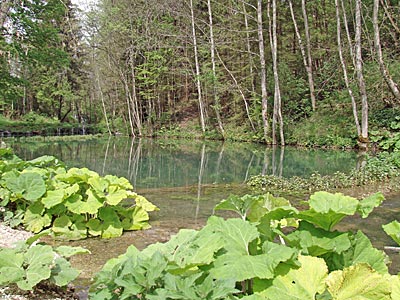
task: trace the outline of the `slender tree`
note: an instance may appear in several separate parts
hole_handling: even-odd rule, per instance
[[[391,92],[398,102],[400,99],[400,92],[398,86],[394,81],[391,76],[385,64],[383,57],[381,46],[380,35],[380,31],[378,22],[379,8],[379,0],[374,0],[373,5],[373,16],[372,20],[374,31],[374,42],[375,50],[381,74],[389,87]]]
[[[210,51],[212,67],[212,85],[215,110],[217,120],[220,131],[224,139],[225,133],[223,125],[220,114],[220,106],[219,97],[216,86],[217,80],[216,68],[215,53],[215,45],[213,29],[213,20],[212,13],[211,0],[207,1],[209,19],[210,41]]]
[[[311,56],[307,56],[303,43],[302,38],[300,32],[298,28],[297,21],[294,12],[292,2],[292,0],[289,0],[288,2],[291,15],[297,39],[302,57],[304,66],[306,70],[307,75],[311,101],[312,107],[314,111],[315,109],[315,102],[316,104],[315,95],[315,91],[312,67],[310,64],[311,58],[310,60]],[[304,27],[308,28],[308,25]]]
[[[278,63],[278,54],[277,31],[277,9],[276,0],[272,0],[272,21],[271,23],[270,8],[271,4],[269,0],[268,3],[269,28],[270,36],[270,40],[272,59],[273,64],[274,86],[274,105],[273,112],[272,131],[272,135],[273,145],[277,145],[276,131],[277,121],[279,124],[280,142],[283,147],[285,144],[283,129],[283,122],[281,106],[281,94],[279,78]]]
[[[192,32],[193,46],[195,63],[196,73],[196,79],[198,98],[199,109],[202,132],[205,133],[206,129],[205,124],[205,109],[202,97],[201,87],[200,76],[200,67],[198,55],[198,49],[196,33],[194,11],[193,0],[190,0],[190,8],[191,22]]]
[[[312,65],[311,44],[310,31],[308,23],[308,18],[306,6],[306,0],[302,0],[301,2],[302,6],[302,10],[304,22],[305,35],[306,39],[307,61],[307,71],[309,83],[311,102],[313,111],[315,111],[316,107],[316,102],[314,90],[314,85],[313,74]]]
[[[336,11],[337,31],[337,36],[338,52],[342,68],[344,81],[350,97],[351,98],[352,108],[355,123],[357,132],[357,136],[361,136],[361,131],[360,124],[358,118],[358,113],[357,104],[352,90],[349,82],[346,63],[344,59],[342,51],[341,32],[341,25],[340,12],[338,0],[335,0]]]
[[[362,41],[361,37],[362,31],[362,18],[361,7],[362,5],[361,0],[355,0],[355,52],[356,70],[358,82],[358,86],[361,99],[362,107],[361,133],[361,135],[359,138],[359,144],[360,148],[367,148],[368,142],[368,101],[366,87],[364,78],[363,73],[362,46]]]
[[[264,137],[264,141],[268,142],[269,127],[268,120],[268,98],[267,89],[266,66],[265,59],[264,40],[263,29],[262,6],[262,0],[257,0],[257,26],[258,38],[260,59],[261,73],[261,80],[262,112],[263,127]]]

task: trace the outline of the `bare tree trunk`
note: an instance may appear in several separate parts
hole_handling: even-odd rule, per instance
[[[397,85],[393,80],[388,70],[385,65],[383,58],[380,40],[380,35],[378,22],[379,4],[379,0],[374,0],[373,11],[373,19],[372,19],[374,31],[374,41],[375,49],[381,73],[390,89],[392,93],[397,100],[398,101],[400,101],[400,93],[399,89]]]
[[[339,7],[338,0],[335,0],[336,11],[337,27],[337,36],[338,52],[340,60],[342,66],[344,81],[350,97],[351,99],[353,114],[356,127],[357,131],[357,136],[361,136],[361,131],[360,124],[358,118],[358,114],[357,105],[354,97],[353,92],[350,86],[348,78],[347,69],[345,61],[343,57],[341,41],[341,29],[340,12]]]
[[[315,97],[314,84],[312,66],[311,46],[310,31],[309,33],[308,19],[305,0],[302,0],[302,11],[304,20],[305,34],[306,39],[307,61],[307,72],[309,81],[310,93],[312,108],[314,112],[316,108],[316,101]]]
[[[295,16],[292,3],[292,0],[289,0],[289,6],[293,23],[299,46],[301,54],[303,59],[303,63],[307,73],[308,79],[309,87],[311,102],[313,109],[314,111],[315,109],[315,92],[312,68],[309,64],[302,40],[300,32],[298,28],[297,22]],[[314,102],[314,107],[313,105]]]
[[[200,67],[198,59],[197,39],[196,37],[195,22],[194,15],[193,0],[190,0],[191,22],[192,29],[192,33],[194,52],[195,59],[196,75],[196,79],[198,95],[199,108],[200,116],[200,121],[203,134],[206,130],[205,123],[205,117],[204,104],[202,98],[201,88],[200,75]]]
[[[0,5],[0,29],[3,27],[6,21],[8,13],[10,9],[12,4],[13,4],[13,0],[2,0],[1,4]]]
[[[359,92],[361,97],[362,107],[361,135],[358,140],[360,148],[367,148],[368,142],[368,102],[366,88],[364,79],[363,74],[363,67],[361,43],[361,33],[362,29],[361,12],[361,0],[355,0],[355,46],[356,66],[356,70],[358,82]]]
[[[270,1],[268,1],[268,9],[269,24],[270,40],[272,59],[273,64],[274,84],[274,105],[273,112],[272,133],[273,145],[277,144],[276,132],[276,128],[277,122],[279,122],[280,136],[280,141],[282,146],[285,144],[283,130],[283,122],[281,110],[281,98],[279,78],[278,67],[278,61],[277,56],[278,52],[277,45],[277,33],[276,29],[277,25],[276,14],[276,0],[272,0],[272,23],[271,25],[270,6]]]
[[[215,46],[213,30],[213,20],[212,15],[211,0],[207,0],[209,18],[210,38],[210,43],[211,43],[210,47],[213,77],[213,93],[215,109],[216,116],[219,128],[223,138],[225,138],[225,133],[220,114],[220,106],[219,97],[216,89],[217,77],[216,73],[215,52]]]
[[[343,14],[343,18],[346,34],[348,43],[348,47],[351,59],[352,59],[353,66],[355,69],[355,56],[353,52],[353,45],[352,40],[349,29],[348,24],[346,12],[346,9],[343,0],[339,0],[341,1],[342,12]]]
[[[94,54],[93,52],[92,59],[92,63],[94,66],[95,79],[97,84],[97,90],[99,93],[101,101],[103,113],[109,135],[112,135],[110,128],[105,105],[104,97],[100,81],[100,77],[98,67],[94,60],[95,60]]]
[[[130,99],[132,106],[132,113],[138,132],[139,136],[142,136],[142,126],[141,117],[139,111],[139,105],[137,96],[136,91],[136,77],[133,59],[134,58],[133,54],[131,54],[130,63],[131,75],[132,85],[131,83]]]
[[[249,57],[249,67],[251,82],[251,86],[252,96],[256,95],[255,94],[254,72],[253,67],[253,60],[251,52],[250,38],[249,31],[248,19],[247,15],[246,6],[245,2],[242,3],[243,7],[243,11],[244,19],[246,34],[246,42],[247,50]]]
[[[257,18],[258,32],[259,50],[260,54],[261,76],[261,80],[262,102],[262,117],[263,121],[264,139],[268,143],[268,133],[269,129],[268,123],[267,106],[268,102],[267,97],[268,97],[267,93],[266,72],[265,56],[264,43],[263,31],[262,10],[262,0],[257,0]]]
[[[216,53],[222,65],[231,77],[235,84],[243,100],[245,107],[246,113],[253,131],[255,131],[255,127],[251,117],[248,104],[245,96],[244,93],[239,85],[237,80],[233,73],[229,70],[223,61],[218,52],[217,50]]]

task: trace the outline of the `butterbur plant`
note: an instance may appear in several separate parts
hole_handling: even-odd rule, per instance
[[[27,230],[37,233],[50,227],[57,238],[72,240],[81,239],[90,236],[100,236],[104,238],[116,237],[122,235],[123,230],[137,230],[150,228],[148,212],[158,209],[143,197],[133,192],[133,188],[127,179],[110,175],[102,176],[86,168],[67,168],[52,156],[45,156],[29,161],[23,161],[7,151],[1,158],[0,165],[0,205],[5,208],[4,219],[17,226],[20,221]],[[124,205],[121,203],[125,199],[131,200]]]
[[[80,247],[61,246],[54,248],[50,245],[40,244],[32,244],[38,237],[34,237],[18,244],[15,248],[0,248],[0,286],[9,286],[15,284],[19,289],[26,290],[31,290],[40,283],[47,282],[62,287],[67,285],[77,278],[79,271],[71,267],[69,260],[72,255],[89,253],[89,251]]]
[[[374,248],[368,238],[361,232],[341,231],[335,230],[343,217],[358,214],[365,219],[384,199],[380,192],[360,201],[354,198],[338,193],[317,192],[310,197],[308,209],[300,211],[290,205],[289,200],[274,197],[270,194],[256,196],[246,195],[242,197],[232,196],[217,205],[215,210],[230,210],[238,213],[239,218],[225,219],[211,215],[205,227],[197,231],[185,229],[180,231],[167,242],[154,244],[141,251],[132,246],[120,257],[110,260],[97,275],[90,293],[90,299],[183,299],[238,299],[263,300],[300,299],[304,300],[327,299],[343,300],[348,299],[400,299],[400,277],[388,274],[387,257],[384,252]],[[393,235],[398,234],[397,223],[387,229]]]

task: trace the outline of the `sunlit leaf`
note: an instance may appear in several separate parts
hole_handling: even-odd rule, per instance
[[[51,271],[52,275],[52,280],[54,280],[55,284],[60,287],[65,286],[77,278],[80,273],[79,271],[71,267],[71,264],[66,259],[62,257],[59,257],[55,259],[55,265],[52,269]]]
[[[135,198],[136,206],[143,208],[145,211],[149,212],[159,210],[158,207],[153,204],[144,197],[140,195],[137,195]]]
[[[343,270],[335,271],[329,274],[327,281],[328,290],[335,300],[373,300],[375,299],[390,300],[392,288],[390,283],[385,276],[378,273],[366,264],[360,264],[348,267]]]
[[[300,212],[298,216],[302,219],[319,226],[326,230],[330,230],[347,215],[354,215],[358,207],[359,202],[357,199],[344,195],[340,193],[333,194],[326,192],[320,191],[322,192],[317,192],[310,197],[309,203],[310,209],[305,211]]]
[[[323,259],[309,256],[299,256],[299,260],[302,266],[298,269],[292,269],[287,273],[278,276],[272,280],[268,288],[261,292],[256,293],[266,298],[262,299],[275,300],[279,300],[283,299],[288,300],[314,300],[317,294],[322,294],[326,288],[325,281],[328,274],[328,269]]]
[[[351,247],[351,243],[350,241],[349,234],[335,231],[333,232],[327,231],[321,228],[317,228],[313,225],[305,221],[301,221],[298,230],[295,231],[287,235],[285,239],[290,246],[299,248],[305,253],[314,256],[319,256],[330,252],[341,253]]]
[[[45,210],[43,205],[39,202],[35,202],[35,203],[30,205],[27,209],[24,216],[24,223],[26,227],[26,229],[35,233],[39,232],[44,228],[51,225],[51,218],[52,217],[47,214],[43,214]]]
[[[47,208],[51,208],[63,202],[64,198],[65,195],[64,190],[57,190],[53,191],[47,191],[46,196],[41,199],[41,201],[44,205]]]
[[[382,226],[382,227],[386,233],[387,234],[399,245],[400,245],[400,223],[397,221],[392,221],[392,222]]]
[[[210,270],[210,274],[217,279],[232,279],[236,281],[241,281],[253,278],[269,279],[274,277],[276,267],[282,262],[293,259],[296,253],[297,254],[296,250],[285,246],[267,242],[266,249],[270,248],[267,253],[256,255],[246,255],[244,254],[240,255],[229,252],[217,258],[214,263],[214,268]]]
[[[382,193],[379,192],[372,195],[360,201],[357,209],[360,214],[361,214],[362,218],[366,218],[373,210],[375,208],[381,205],[381,204],[385,199],[385,198]]]
[[[26,200],[30,201],[34,201],[38,199],[44,195],[46,191],[45,183],[43,179],[39,174],[35,173],[24,173],[15,178],[6,178],[6,184],[9,189],[13,192],[22,195]]]

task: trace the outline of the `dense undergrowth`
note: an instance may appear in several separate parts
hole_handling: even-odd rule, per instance
[[[400,174],[400,152],[396,151],[391,153],[387,152],[382,152],[372,157],[367,156],[358,169],[353,169],[350,173],[337,172],[331,175],[321,175],[317,173],[312,174],[310,177],[306,178],[295,176],[288,178],[272,176],[273,175],[260,175],[254,176],[248,180],[248,184],[254,188],[258,192],[267,190],[270,191],[297,192],[310,192],[320,190],[337,190],[368,185],[369,184],[386,184],[391,188],[396,190],[400,188],[400,184],[399,180]]]

